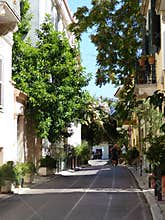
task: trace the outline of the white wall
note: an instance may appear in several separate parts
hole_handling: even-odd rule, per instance
[[[68,138],[68,144],[69,144],[75,147],[78,145],[81,145],[81,124],[75,125],[77,124],[72,123],[71,126],[72,127],[68,129],[71,129],[73,131],[73,135],[72,136]]]
[[[12,84],[11,80],[12,50],[12,46],[13,42],[12,37],[12,33],[10,33],[3,37],[0,37],[0,56],[3,60],[3,71],[4,77],[3,75],[4,85],[4,103],[2,111],[0,113],[0,145],[3,149],[3,159],[3,163],[9,160],[13,160],[16,161],[17,157],[17,149],[16,145],[17,141],[17,131],[15,126],[14,111],[15,111],[14,106],[14,87]],[[2,157],[2,152],[1,155]]]
[[[65,32],[67,37],[69,40],[71,46],[76,44],[75,43],[74,40],[75,40],[74,36],[69,31],[68,33],[67,27],[71,22],[70,12],[69,14],[68,12],[69,8],[66,8],[66,6],[63,1],[55,0],[54,1],[53,5],[52,2],[52,0],[29,0],[30,4],[30,13],[32,13],[33,19],[32,17],[31,24],[31,29],[28,35],[31,39],[34,45],[37,39],[37,38],[35,30],[40,28],[41,24],[44,22],[46,13],[47,14],[50,14],[52,19],[52,23],[54,24],[55,29],[61,32]],[[57,9],[58,7],[58,11],[57,13]]]

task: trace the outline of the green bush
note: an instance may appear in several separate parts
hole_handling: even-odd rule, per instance
[[[4,186],[4,182],[2,173],[1,166],[0,169],[0,188],[3,184]]]
[[[7,163],[2,165],[0,169],[0,174],[1,172],[0,176],[1,174],[2,181],[1,181],[3,185],[3,181],[7,180],[13,182],[17,181],[16,180],[16,175],[14,167],[14,162],[12,161],[8,161]]]
[[[22,175],[23,176],[28,173],[34,174],[36,171],[36,170],[35,166],[33,162],[26,162],[22,163],[17,163],[15,166],[16,173]]]
[[[41,158],[40,161],[40,167],[46,167],[51,169],[56,168],[56,160],[50,156],[48,155],[47,154],[45,158]]]
[[[139,156],[139,152],[136,147],[131,148],[133,149],[128,149],[126,156],[126,161],[129,162],[127,163],[131,165],[135,159],[137,159]]]
[[[30,174],[34,174],[36,171],[36,170],[35,166],[33,162],[25,162],[23,165],[23,169],[25,174],[30,173]]]
[[[90,149],[87,143],[88,142],[83,142],[82,144],[77,146],[76,148],[75,146],[75,155],[77,156],[77,160],[80,165],[85,164],[87,164],[89,159],[90,159]]]
[[[30,162],[26,162],[22,163],[17,163],[14,168],[15,169],[16,179],[16,183],[18,184],[20,183],[22,178],[27,174],[33,174],[31,175],[35,174],[36,170],[34,163]]]
[[[152,140],[150,144],[150,146],[146,152],[145,151],[146,157],[152,166],[155,167],[160,168],[162,175],[164,175],[165,173],[165,165],[164,161],[165,155],[165,135],[161,135],[163,136],[160,136],[152,138]]]

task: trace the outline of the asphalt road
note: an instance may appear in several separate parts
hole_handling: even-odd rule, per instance
[[[97,166],[84,169],[80,171],[73,172],[63,172],[63,175],[57,175],[49,182],[36,186],[32,189],[26,191],[21,195],[15,195],[8,199],[0,201],[0,220],[152,220],[148,205],[145,200],[141,191],[138,187],[134,179],[126,167],[118,166],[119,167],[101,166]]]

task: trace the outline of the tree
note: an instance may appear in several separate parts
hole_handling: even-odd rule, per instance
[[[89,147],[92,147],[93,145],[97,145],[103,142],[107,142],[110,143],[114,142],[114,139],[116,139],[116,122],[114,118],[110,115],[110,106],[112,102],[113,101],[109,101],[100,99],[96,99],[92,98],[88,103],[86,106],[84,118],[84,122],[82,122],[82,138],[88,141]]]
[[[121,96],[122,102],[118,102],[116,106],[116,114],[118,118],[122,121],[130,118],[133,109],[136,103],[136,97],[134,94],[134,77],[136,73],[137,69],[137,60],[141,53],[142,43],[142,38],[143,38],[145,22],[140,10],[140,1],[138,0],[135,1],[131,0],[114,0],[110,1],[104,0],[91,0],[92,6],[90,9],[85,6],[77,9],[77,12],[74,14],[76,22],[71,24],[70,29],[74,32],[78,39],[81,39],[81,34],[86,31],[92,30],[90,36],[92,41],[96,47],[98,53],[97,56],[97,62],[98,68],[95,75],[96,77],[96,85],[101,86],[107,83],[111,82],[117,86],[119,85],[123,85],[123,88],[121,92]]]
[[[13,59],[13,79],[16,83],[16,87],[27,93],[29,99],[28,100],[27,112],[29,117],[33,118],[38,136],[42,138],[48,138],[50,142],[54,142],[58,139],[67,134],[66,129],[72,121],[80,118],[82,106],[84,99],[85,92],[81,89],[87,85],[88,80],[81,65],[79,63],[77,59],[80,51],[76,48],[71,48],[68,41],[63,33],[55,31],[49,16],[47,16],[44,23],[41,25],[41,29],[37,31],[38,41],[35,47],[31,45],[29,40],[24,41],[24,36],[26,28],[24,25],[14,36]],[[27,11],[23,7],[24,14],[23,18],[26,17]],[[22,5],[27,7],[28,8],[26,4]],[[26,0],[22,1],[27,3]]]
[[[144,19],[140,11],[140,5],[139,0],[123,0],[125,1],[114,0],[110,1],[106,0],[92,0],[92,7],[88,8],[85,6],[77,9],[77,11],[74,15],[77,21],[70,26],[71,30],[74,32],[78,39],[81,39],[81,34],[86,31],[90,28],[94,32],[89,36],[91,36],[91,40],[95,45],[98,53],[97,57],[97,61],[98,69],[96,73],[96,84],[101,86],[101,85],[106,83],[111,82],[117,85],[123,84],[127,81],[127,77],[135,73],[135,64],[137,61],[138,52],[141,47],[142,29],[143,29]]]

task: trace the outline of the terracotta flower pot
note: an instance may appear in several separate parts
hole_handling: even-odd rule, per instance
[[[34,178],[34,175],[30,173],[26,173],[24,177],[24,183],[27,184],[33,183],[32,182]]]
[[[149,56],[148,59],[148,61],[150,65],[154,64],[155,60],[155,57],[153,56]]]

